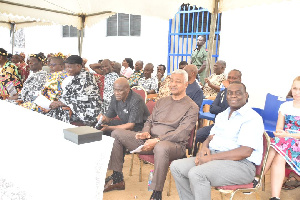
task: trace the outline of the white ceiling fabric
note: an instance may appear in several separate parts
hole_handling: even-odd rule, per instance
[[[19,16],[9,15],[0,13],[0,26],[10,29],[11,29],[11,24],[15,24],[15,30],[16,30],[27,27],[39,25],[39,26],[52,25],[53,23],[32,19],[34,18]]]

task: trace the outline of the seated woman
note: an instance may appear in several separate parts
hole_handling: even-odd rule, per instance
[[[279,109],[278,119],[276,129],[274,133],[275,137],[271,139],[271,147],[268,158],[266,166],[266,173],[270,167],[271,169],[271,194],[273,197],[269,200],[277,200],[279,199],[282,186],[285,175],[285,164],[287,163],[294,171],[296,173],[300,176],[300,121],[300,75],[294,79],[292,87],[292,91],[293,101],[289,101],[282,104]],[[298,180],[295,177],[295,183],[299,186]]]
[[[61,89],[62,81],[67,77],[67,73],[64,69],[64,59],[63,61],[64,56],[60,53],[52,57],[50,62],[49,65],[50,69],[50,73],[47,79],[45,84],[42,88],[39,95],[38,96],[33,102],[26,102],[22,104],[21,105],[21,106],[37,112],[44,112],[51,108],[49,108],[50,102],[57,101],[61,94]]]
[[[40,54],[34,54],[30,55],[30,59],[29,62],[31,73],[24,83],[24,85],[20,93],[8,98],[10,100],[19,100],[22,102],[30,102],[35,100],[44,84],[45,84],[47,76],[47,72],[42,70],[44,60],[45,61],[46,60],[42,53],[38,53]]]
[[[19,55],[17,54],[13,55],[11,60],[18,68],[18,69],[20,72],[22,78],[22,82],[24,83],[28,77],[30,72],[30,68],[28,64],[26,63],[24,59],[25,57],[24,53]]]
[[[130,58],[125,58],[122,63],[121,74],[122,75],[126,78],[129,79],[133,72],[134,72],[133,69],[133,60]]]
[[[224,81],[226,78],[224,73],[226,66],[226,62],[221,60],[220,60],[216,62],[214,66],[214,72],[212,75],[205,79],[205,84],[203,88],[203,90],[205,98],[210,97],[216,97],[218,92],[220,91],[220,86],[223,80]]]
[[[0,48],[0,99],[4,99],[17,93],[20,92],[23,86],[20,72],[17,67],[17,66],[7,59],[7,51],[2,48]]]

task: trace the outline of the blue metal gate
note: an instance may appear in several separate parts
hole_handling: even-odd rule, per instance
[[[179,11],[175,14],[174,19],[169,19],[168,49],[168,73],[178,69],[179,62],[186,61],[190,64],[190,59],[192,52],[196,47],[196,43],[197,37],[201,35],[205,35],[208,42],[210,30],[210,14],[207,9],[199,8],[195,7],[188,4],[182,4]],[[219,45],[220,35],[220,24],[221,14],[218,14],[216,29],[215,34],[215,44],[213,56],[217,62]],[[206,42],[206,49],[208,43]]]

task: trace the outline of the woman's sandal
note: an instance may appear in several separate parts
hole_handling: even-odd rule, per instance
[[[295,189],[296,188],[300,186],[300,181],[297,180],[294,176],[290,176],[286,182],[282,185],[282,189],[289,190]]]

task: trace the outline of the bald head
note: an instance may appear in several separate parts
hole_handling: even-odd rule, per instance
[[[184,67],[184,69],[188,74],[188,79],[189,83],[193,83],[195,81],[198,71],[197,66],[193,65],[188,65]]]
[[[129,87],[129,84],[127,79],[123,77],[120,77],[117,79],[116,80],[114,83],[114,84],[118,84],[124,86],[125,87]]]
[[[114,90],[114,94],[116,98],[117,101],[122,101],[120,100],[124,101],[126,100],[128,95],[130,91],[130,89],[129,84],[127,79],[123,77],[118,78],[114,83],[114,87],[113,85]]]

